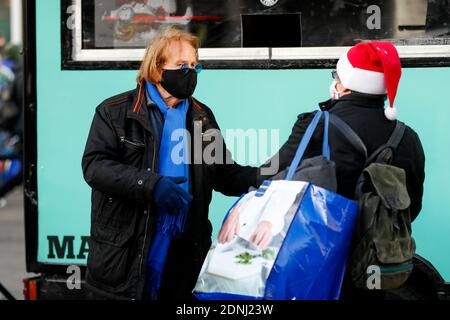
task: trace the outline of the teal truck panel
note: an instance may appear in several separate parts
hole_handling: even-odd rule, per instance
[[[38,262],[56,264],[85,264],[87,246],[83,241],[89,234],[90,208],[90,189],[83,179],[81,167],[81,158],[88,132],[96,106],[107,97],[134,88],[136,71],[61,71],[60,1],[56,0],[37,1],[37,111],[39,225],[38,230]],[[426,155],[426,178],[423,210],[412,226],[417,243],[417,252],[431,262],[446,280],[450,282],[450,197],[448,185],[450,180],[449,160],[450,156],[450,89],[450,68],[417,68],[404,70],[395,105],[399,108],[399,118],[415,129],[421,138]],[[279,145],[286,140],[298,114],[316,109],[319,101],[326,100],[329,96],[328,90],[331,80],[330,69],[301,70],[205,70],[200,74],[196,97],[211,107],[222,129],[279,129]],[[210,217],[216,234],[226,211],[235,199],[215,194],[210,209]],[[254,163],[248,159],[243,161],[254,165],[267,159],[260,158]]]

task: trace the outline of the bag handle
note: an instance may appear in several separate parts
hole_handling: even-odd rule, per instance
[[[330,155],[329,136],[329,127],[330,117],[328,111],[325,111],[323,112],[324,116],[324,131],[322,149],[322,155],[328,160],[330,160]]]
[[[322,116],[324,113],[324,135],[322,149],[322,155],[330,161],[330,151],[328,139],[329,115],[327,111],[318,111],[307,128],[303,137],[297,149],[295,156],[290,165],[288,172],[286,176],[286,180],[292,180],[293,176],[303,157],[307,147]]]

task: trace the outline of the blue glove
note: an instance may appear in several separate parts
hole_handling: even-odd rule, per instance
[[[188,180],[184,177],[174,177],[162,176],[156,184],[153,191],[153,198],[156,205],[160,208],[164,210],[168,213],[177,214],[183,210],[186,210],[188,205],[192,200],[192,196],[177,184],[181,184],[184,183]]]

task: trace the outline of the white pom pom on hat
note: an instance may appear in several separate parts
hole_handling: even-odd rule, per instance
[[[338,61],[336,69],[337,73],[342,84],[347,88],[351,90],[363,93],[378,95],[387,94],[389,99],[389,105],[385,110],[385,115],[388,120],[397,120],[397,110],[394,106],[394,102],[401,75],[401,63],[396,47],[389,42],[365,42],[356,45],[348,50]]]
[[[393,107],[388,107],[384,109],[384,113],[387,119],[391,120],[392,121],[397,119],[397,108]]]

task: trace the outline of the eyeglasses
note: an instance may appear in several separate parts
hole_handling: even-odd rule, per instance
[[[339,83],[341,82],[338,74],[336,70],[334,70],[330,73],[332,74],[332,78],[337,82]]]
[[[332,70],[334,71],[331,71],[332,77],[333,79],[338,80],[338,78],[339,80],[338,75],[336,70]]]
[[[182,64],[180,68],[181,71],[185,74],[187,74],[191,68],[190,68],[188,64]],[[192,68],[198,75],[202,70],[202,65],[198,63]]]

